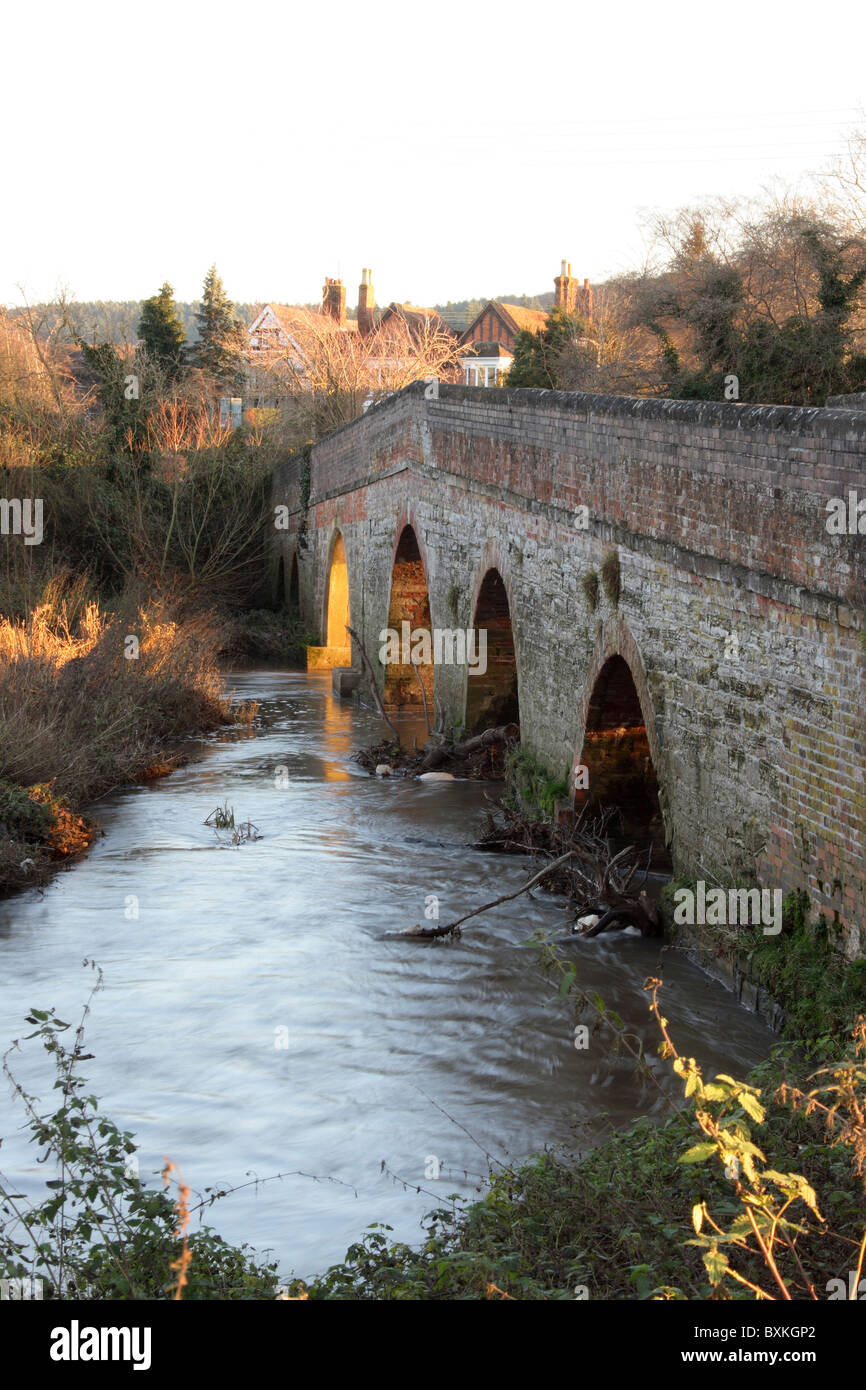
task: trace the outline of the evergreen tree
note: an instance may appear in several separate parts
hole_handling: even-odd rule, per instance
[[[564,347],[579,338],[586,328],[583,321],[576,317],[568,315],[562,308],[554,307],[548,315],[545,327],[539,334],[522,329],[516,336],[512,364],[505,383],[509,387],[536,387],[554,389],[558,387],[557,369],[559,355]]]
[[[176,378],[184,363],[184,353],[185,335],[173,297],[173,287],[165,281],[158,294],[143,302],[138,331],[148,353],[163,369],[170,378]]]
[[[246,338],[244,326],[235,316],[234,306],[227,296],[216,266],[212,265],[204,280],[202,302],[195,315],[198,327],[198,340],[193,350],[196,364],[220,385],[232,392],[241,390],[244,376],[242,354]]]
[[[109,457],[116,451],[134,452],[141,447],[143,427],[140,393],[133,367],[122,360],[116,348],[111,343],[88,343],[78,337],[77,343],[86,364],[96,377],[96,393],[103,412],[103,426],[102,437],[106,443]]]

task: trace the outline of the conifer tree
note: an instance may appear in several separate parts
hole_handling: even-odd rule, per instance
[[[234,306],[227,296],[216,266],[212,265],[204,280],[202,302],[195,314],[199,337],[193,350],[195,363],[221,386],[231,391],[240,391],[243,381],[243,368],[242,353],[245,343],[244,325],[235,317]]]
[[[165,281],[158,294],[143,302],[138,331],[148,353],[163,369],[170,378],[177,377],[184,363],[185,334],[173,296],[173,287]]]
[[[558,357],[566,345],[578,339],[585,328],[582,320],[555,306],[548,314],[545,328],[539,333],[522,329],[516,336],[512,364],[505,383],[509,387],[535,387],[556,389],[559,384],[557,377]]]

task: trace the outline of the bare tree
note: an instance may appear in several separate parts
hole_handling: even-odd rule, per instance
[[[49,375],[38,352],[26,322],[10,315],[7,310],[0,308],[0,402],[7,408],[18,409],[36,406],[42,408],[50,405],[54,398]]]
[[[659,382],[657,341],[647,328],[637,321],[634,309],[637,281],[627,276],[595,287],[593,319],[579,338],[561,350],[555,366],[555,376],[564,389],[619,394],[651,394],[658,388]]]
[[[317,439],[362,414],[368,404],[419,379],[434,377],[444,380],[460,380],[458,339],[434,314],[416,311],[392,314],[367,335],[342,327],[326,314],[299,310],[292,325],[292,346],[273,350],[256,368],[258,390],[278,403],[283,419],[300,441]]]
[[[828,212],[837,221],[854,234],[866,236],[866,127],[850,135],[845,153],[834,161],[829,170],[819,178],[818,185]]]
[[[0,403],[4,416],[4,427],[0,435],[0,462],[10,465],[26,465],[38,461],[46,445],[71,443],[85,427],[85,394],[78,390],[69,362],[69,347],[63,326],[68,301],[62,296],[52,305],[32,307],[25,301],[21,308],[10,310],[0,308]]]

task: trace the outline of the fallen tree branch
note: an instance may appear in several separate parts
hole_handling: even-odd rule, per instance
[[[523,894],[548,874],[560,866],[574,855],[575,851],[571,850],[548,864],[519,889],[489,902],[448,924],[430,928],[411,929],[406,932],[396,933],[398,937],[423,938],[436,938],[454,934],[463,923],[503,903],[511,900]]]
[[[421,691],[425,720],[428,736],[432,738],[433,731],[431,727],[426,691],[422,680],[418,666],[410,652],[410,661],[418,681]]]
[[[382,718],[394,735],[398,746],[402,747],[399,733],[387,713],[379,691],[372,665],[361,640],[352,627],[346,624],[345,628],[358,648],[364,670],[368,678],[369,687],[375,703]]]
[[[486,729],[481,733],[459,743],[444,743],[428,750],[419,770],[422,772],[431,770],[450,758],[458,759],[469,756],[473,753],[494,744],[505,743],[518,735],[519,727],[513,723]]]

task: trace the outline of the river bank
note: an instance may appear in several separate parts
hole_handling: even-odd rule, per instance
[[[224,629],[212,612],[185,609],[169,600],[121,601],[108,610],[86,596],[84,584],[58,580],[24,620],[0,619],[0,895],[49,882],[58,868],[75,860],[93,844],[99,825],[88,812],[90,804],[119,786],[166,776],[189,757],[187,740],[226,725],[252,722],[256,706],[239,704],[226,694],[218,660]]]

